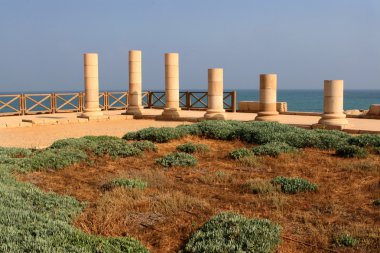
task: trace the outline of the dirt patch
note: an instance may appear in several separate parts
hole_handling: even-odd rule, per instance
[[[113,160],[109,158],[96,159],[93,164],[82,164],[56,171],[36,172],[19,176],[20,180],[32,182],[45,190],[73,196],[79,200],[89,202],[88,206],[75,222],[77,226],[89,233],[111,236],[132,236],[140,240],[153,252],[174,252],[180,249],[192,233],[213,215],[226,210],[232,210],[250,217],[268,218],[282,226],[283,243],[279,246],[278,252],[324,252],[322,248],[347,252],[379,252],[380,211],[370,203],[380,196],[379,180],[380,176],[380,157],[372,155],[366,159],[342,159],[334,156],[331,152],[305,148],[301,153],[281,155],[277,158],[262,157],[245,164],[228,159],[228,153],[233,149],[247,145],[238,141],[221,141],[204,139],[196,137],[188,137],[165,144],[158,144],[158,152],[145,152],[144,156]],[[252,194],[246,191],[243,186],[249,179],[260,178],[270,180],[279,175],[304,178],[318,185],[319,189],[316,193],[302,193],[291,195],[275,192],[264,194]],[[199,161],[197,166],[189,168],[172,168],[166,169],[156,164],[155,159],[175,150],[175,146],[189,141],[210,145],[211,151],[195,155]],[[145,190],[116,188],[107,192],[101,191],[101,186],[110,180],[119,177],[138,178],[148,182],[149,187]],[[332,241],[335,236],[349,231],[360,243],[352,248],[335,248]]]

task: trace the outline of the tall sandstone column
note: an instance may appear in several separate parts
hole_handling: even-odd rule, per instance
[[[208,69],[208,108],[204,116],[205,119],[213,119],[222,120],[226,119],[225,114],[225,112],[223,104],[223,69],[221,68],[211,68],[213,69]]]
[[[254,120],[263,121],[278,121],[278,117],[279,113],[278,113],[276,108],[277,96],[277,74],[260,74],[260,96],[259,111],[257,116]]]
[[[344,113],[343,104],[343,100],[344,80],[324,80],[324,112],[321,118],[318,123],[322,125],[329,126],[343,127],[343,126],[349,124]]]
[[[178,118],[180,109],[179,102],[179,53],[165,53],[165,88],[166,104],[164,110],[162,114],[162,118],[167,119],[171,119]]]
[[[94,53],[84,53],[84,71],[85,93],[85,101],[84,108],[83,112],[80,117],[91,118],[101,117],[103,114],[99,106],[99,91],[98,68],[98,54]]]
[[[142,115],[143,111],[142,100],[142,63],[141,56],[142,54],[140,50],[130,50],[129,53],[129,83],[128,104],[128,108],[125,114],[136,115]]]

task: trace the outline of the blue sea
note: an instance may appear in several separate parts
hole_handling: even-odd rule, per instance
[[[277,102],[287,102],[288,106],[288,111],[317,112],[323,112],[323,90],[278,90],[277,97]],[[371,104],[380,104],[380,90],[344,90],[344,110],[355,109],[368,109]],[[259,90],[237,90],[237,101],[254,100],[259,100]]]
[[[323,112],[323,90],[278,90],[277,101],[282,102],[287,102],[288,106],[288,111],[315,112]],[[380,90],[345,90],[344,95],[344,110],[355,109],[368,109],[371,104],[380,104]],[[239,89],[237,92],[237,101],[259,101],[259,90],[247,90]],[[9,108],[1,108],[1,104],[8,102],[10,98],[0,98],[0,113],[13,111]],[[20,94],[20,92],[0,92],[0,94]],[[10,104],[17,109],[18,107],[18,100],[17,100]],[[50,100],[45,100],[44,104],[49,107]],[[23,92],[26,93],[52,93],[45,91],[43,92]],[[34,108],[42,111],[46,109],[38,106]],[[31,106],[34,104],[30,101],[27,101],[27,105]],[[72,102],[77,104],[77,99]],[[64,92],[73,92],[71,91],[61,91]],[[61,103],[63,101],[57,101]]]

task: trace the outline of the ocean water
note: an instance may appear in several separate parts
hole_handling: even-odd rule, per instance
[[[277,97],[277,101],[282,102],[287,102],[288,106],[288,111],[317,112],[323,112],[323,90],[278,90]],[[344,110],[355,109],[368,109],[371,104],[380,104],[380,90],[344,90]],[[247,101],[245,100],[258,101],[259,99],[259,90],[237,90],[237,101]]]

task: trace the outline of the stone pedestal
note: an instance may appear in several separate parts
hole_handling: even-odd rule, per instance
[[[98,54],[94,53],[85,53],[84,56],[84,71],[85,93],[85,100],[83,112],[79,117],[90,118],[99,118],[103,116],[103,112],[101,110],[99,106],[99,91],[98,68]]]
[[[129,53],[129,82],[128,103],[128,107],[125,114],[132,115],[140,116],[143,112],[142,99],[142,64],[141,55],[142,55],[140,50],[130,50]]]
[[[277,108],[277,74],[260,74],[260,103],[258,115],[256,116],[255,120],[262,121],[277,121],[279,120]]]
[[[205,119],[209,119],[222,120],[226,119],[225,112],[223,104],[223,69],[219,68],[214,68],[212,69],[208,69],[208,108],[204,116]]]
[[[164,110],[161,118],[166,119],[174,119],[180,117],[179,112],[181,110],[179,104],[179,53],[165,53],[165,90],[166,102]]]
[[[344,113],[343,104],[343,94],[344,84],[343,80],[324,80],[324,112],[321,118],[318,123],[319,124],[325,126],[342,127],[349,124]]]

